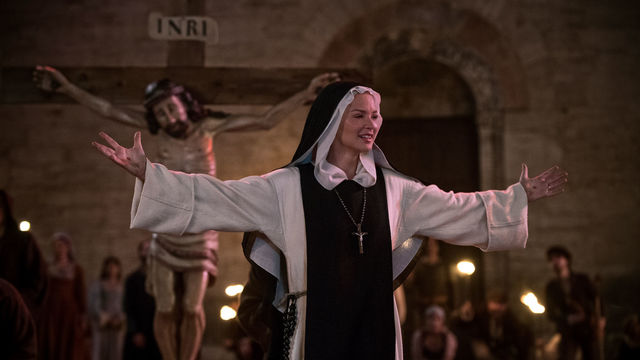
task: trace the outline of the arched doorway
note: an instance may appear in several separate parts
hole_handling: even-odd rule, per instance
[[[475,116],[475,105],[473,95],[464,80],[450,67],[428,59],[411,58],[393,62],[375,71],[373,80],[375,88],[382,93],[382,101],[381,110],[384,120],[382,131],[377,141],[397,169],[414,177],[426,184],[435,184],[444,190],[463,191],[475,191],[479,189],[478,168],[478,145]]]
[[[392,165],[400,171],[416,178],[426,184],[434,184],[446,191],[467,192],[479,190],[478,137],[476,126],[475,101],[469,86],[455,71],[448,66],[432,60],[412,57],[392,62],[376,69],[373,75],[374,87],[380,91],[383,96],[381,111],[384,119],[383,128],[376,142],[384,151]],[[484,272],[481,252],[476,248],[453,246],[442,243],[441,254],[443,259],[448,266],[454,266],[459,260],[470,259],[477,266],[472,281],[473,290],[455,288],[451,306],[457,306],[471,295],[477,303],[483,296]]]

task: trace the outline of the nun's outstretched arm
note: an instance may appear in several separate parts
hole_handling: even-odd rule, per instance
[[[187,233],[197,233],[209,230],[242,232],[260,231],[270,236],[277,236],[281,231],[280,213],[275,189],[267,176],[252,176],[239,180],[222,181],[207,174],[188,174],[171,171],[162,165],[147,162],[144,182],[136,181],[135,189],[131,212],[131,227],[155,232],[181,235]]]
[[[131,212],[131,227],[162,233],[174,234],[197,233],[208,230],[229,231],[261,231],[266,234],[272,234],[281,228],[280,215],[276,193],[268,178],[255,176],[236,181],[223,181],[205,174],[188,174],[170,171],[162,165],[152,163],[147,160],[142,147],[140,133],[136,131],[133,148],[125,148],[105,133],[99,133],[110,146],[94,142],[92,143],[102,154],[137,178]]]
[[[433,185],[427,186],[415,181],[406,181],[402,194],[401,214],[399,218],[399,240],[415,235],[429,236],[455,245],[474,246],[486,251],[513,249],[525,247],[528,235],[527,219],[528,207],[527,195],[523,186],[517,183],[502,191],[493,190],[473,193],[460,193],[446,192]]]
[[[416,234],[433,237],[457,245],[471,245],[487,251],[521,248],[526,245],[528,234],[528,204],[533,201],[557,195],[564,191],[568,178],[568,173],[556,166],[547,170],[535,177],[529,179],[527,167],[523,163],[523,169],[519,182],[502,191],[494,190],[471,193],[462,193],[444,192],[433,185],[425,186],[415,181],[407,181],[403,182],[402,202],[397,202],[402,210],[399,219],[400,240]]]

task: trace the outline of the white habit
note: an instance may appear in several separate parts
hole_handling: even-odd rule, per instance
[[[283,168],[262,176],[253,176],[233,181],[223,181],[204,174],[192,175],[168,171],[164,166],[147,162],[145,182],[137,180],[132,207],[131,227],[176,235],[198,233],[208,230],[243,232],[259,231],[267,236],[269,240],[257,240],[251,252],[251,259],[279,279],[275,304],[282,312],[285,306],[279,302],[286,293],[306,291],[306,246],[305,223],[299,173],[296,167]],[[527,239],[527,197],[521,184],[514,184],[504,191],[490,191],[471,193],[444,192],[433,185],[426,186],[391,169],[384,168],[384,172],[391,238],[394,279],[407,266],[419,248],[421,240],[411,238],[415,235],[434,237],[456,245],[475,246],[485,251],[523,248]],[[304,296],[297,301],[297,325],[292,341],[291,359],[303,359],[306,301]],[[402,359],[402,347],[399,322],[396,311],[396,359]],[[281,274],[280,257],[284,257],[287,274]],[[281,279],[288,279],[288,283],[283,283]]]

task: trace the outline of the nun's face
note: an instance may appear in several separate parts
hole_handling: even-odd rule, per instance
[[[332,145],[332,150],[342,152],[357,154],[367,152],[372,150],[375,139],[382,124],[382,117],[372,95],[368,93],[364,93],[355,95],[353,102],[346,108],[341,120],[341,123],[337,132],[336,137]]]

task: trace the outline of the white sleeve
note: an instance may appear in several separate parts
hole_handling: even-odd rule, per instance
[[[147,164],[144,183],[137,178],[131,212],[131,228],[144,229],[155,232],[181,235],[185,233],[199,233],[207,230],[228,231],[260,231],[270,233],[277,231],[281,226],[276,192],[270,181],[264,177],[254,176],[235,181],[223,181],[205,174],[188,174],[170,171],[160,164],[154,164],[148,161]]]
[[[519,183],[511,186],[505,191],[489,191],[470,193],[461,193],[445,192],[433,185],[425,186],[415,181],[406,181],[403,191],[403,205],[400,226],[405,233],[432,237],[450,243],[458,245],[476,246],[484,251],[504,250],[524,247],[528,236],[527,217],[528,203],[525,191]]]

